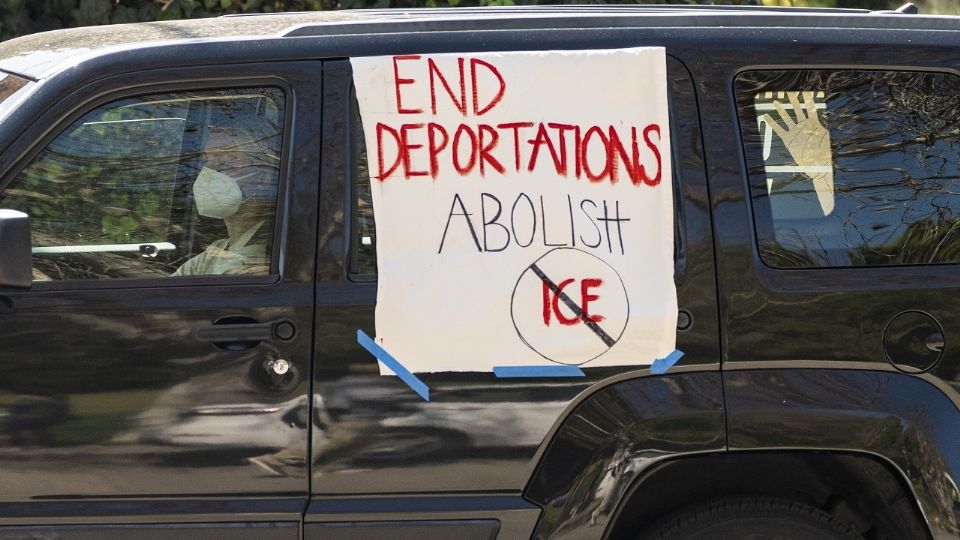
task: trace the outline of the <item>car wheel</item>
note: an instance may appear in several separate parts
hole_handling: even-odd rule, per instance
[[[743,497],[717,500],[682,510],[658,522],[650,529],[639,536],[636,540],[864,540],[853,528],[836,520],[829,514],[815,507],[789,500],[763,497]]]

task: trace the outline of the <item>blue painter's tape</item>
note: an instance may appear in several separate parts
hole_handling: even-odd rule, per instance
[[[501,378],[538,377],[581,377],[585,376],[584,372],[577,366],[569,365],[556,365],[552,366],[497,366],[492,369],[496,377]]]
[[[396,374],[399,378],[425,400],[429,402],[429,387],[424,383],[381,347],[378,345],[366,334],[358,328],[357,333],[357,339],[358,343]]]
[[[650,372],[657,375],[665,373],[683,357],[684,353],[677,349],[664,358],[654,361],[650,368]]]

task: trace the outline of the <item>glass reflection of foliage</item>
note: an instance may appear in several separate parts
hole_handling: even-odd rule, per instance
[[[25,86],[29,81],[23,78],[10,74],[0,72],[0,104],[18,90]]]
[[[862,71],[759,71],[742,74],[737,81],[737,93],[761,256],[768,265],[783,268],[867,266],[960,263],[960,165],[957,160],[960,149],[960,77],[938,73]],[[760,112],[754,110],[755,97],[761,92],[824,91],[826,107],[820,119],[830,132],[836,206],[828,215],[808,210],[781,212],[771,202],[771,194],[777,191],[777,175],[765,168],[772,165],[795,165],[771,161],[770,156],[783,156],[783,152],[770,152],[765,162],[763,155],[763,135],[756,125]],[[802,171],[786,182],[803,181]],[[774,147],[781,142],[774,138]]]
[[[97,244],[160,241],[166,220],[161,208],[169,208],[183,125],[182,118],[150,118],[138,107],[127,106],[96,111],[77,122],[47,148],[22,172],[16,185],[9,191],[7,202],[20,196],[29,202],[29,213],[35,222],[36,246],[58,245],[62,241],[83,244]]]
[[[209,236],[222,237],[222,223],[204,225],[193,209],[190,187],[202,165],[202,139],[208,123],[239,122],[249,117],[272,126],[269,168],[279,170],[280,129],[283,123],[282,92],[278,89],[238,89],[232,90],[174,93],[126,98],[95,109],[74,122],[35,157],[0,195],[0,207],[20,210],[30,214],[34,248],[74,248],[75,253],[47,253],[34,256],[35,280],[86,279],[112,277],[158,277],[170,275],[187,257],[206,247],[205,231],[215,229]],[[161,250],[154,256],[144,257],[136,246],[169,241],[176,249]],[[104,251],[92,247],[118,244],[133,245],[133,249]],[[274,179],[272,198],[276,201],[276,183]]]

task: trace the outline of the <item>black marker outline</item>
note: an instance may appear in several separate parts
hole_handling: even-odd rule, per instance
[[[562,365],[572,365],[581,366],[598,358],[612,349],[613,345],[608,345],[607,349],[593,357],[583,361],[570,363],[556,360],[542,353],[531,344],[527,340],[521,333],[514,316],[514,301],[519,284],[528,270],[533,272],[542,280],[545,276],[536,264],[553,252],[564,250],[578,251],[596,259],[609,268],[619,280],[623,292],[626,305],[626,314],[623,327],[617,337],[613,338],[606,334],[615,344],[622,338],[630,319],[630,303],[626,288],[620,275],[608,262],[588,252],[577,248],[567,247],[560,247],[552,249],[534,261],[522,271],[516,282],[511,296],[510,307],[510,313],[511,321],[517,334],[521,341],[537,354],[547,360]],[[547,278],[548,285],[556,295],[555,284]],[[583,319],[582,311],[577,305],[576,313]],[[562,293],[559,297],[563,300],[566,295]],[[570,301],[576,307],[576,302]],[[565,304],[570,307],[566,299]]]

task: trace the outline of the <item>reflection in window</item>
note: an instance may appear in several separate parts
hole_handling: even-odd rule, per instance
[[[8,73],[0,72],[0,116],[14,105],[17,99],[12,96],[23,94],[19,91],[29,85],[29,81],[20,77]]]
[[[64,130],[0,194],[0,206],[29,213],[32,225],[35,280],[165,277],[175,275],[269,274],[271,247],[279,177],[281,130],[283,122],[283,94],[276,88],[188,92],[134,97],[115,101],[91,111]]]
[[[960,167],[957,156],[960,151],[960,78],[946,74],[908,72],[822,71],[756,71],[738,76],[736,88],[761,257],[770,266],[785,268],[869,266],[949,263],[960,262]]]
[[[363,129],[357,105],[355,92],[351,92],[350,136],[352,150],[350,156],[350,165],[353,199],[351,238],[351,249],[350,272],[356,275],[373,275],[377,273],[376,250],[376,234],[368,162]]]

